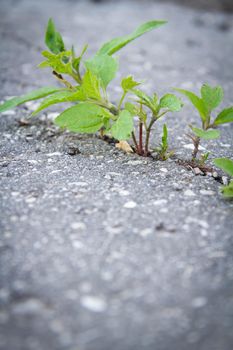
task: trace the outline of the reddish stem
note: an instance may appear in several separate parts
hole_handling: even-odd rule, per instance
[[[143,155],[144,151],[143,150],[143,124],[144,123],[140,122],[139,127],[139,154],[142,155]]]
[[[132,137],[135,147],[136,153],[139,154],[140,153],[138,144],[136,138],[135,134],[136,133],[132,132]]]

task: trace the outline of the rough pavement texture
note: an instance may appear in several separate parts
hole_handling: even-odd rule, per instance
[[[217,11],[232,12],[233,10],[233,4],[232,0],[181,0],[151,0],[149,1],[159,2],[159,1],[163,3],[166,2],[181,4],[182,5],[191,7],[198,8],[205,10],[212,10]],[[97,3],[106,2],[110,2],[110,1],[114,2],[114,0],[91,0],[92,2]],[[144,1],[148,3],[148,0],[140,0],[140,3]],[[135,0],[130,1],[135,2]]]
[[[167,0],[165,1],[181,4],[187,6],[189,6],[199,8],[206,10],[211,10],[224,11],[226,12],[231,11],[232,13],[233,9],[233,4],[232,0]],[[165,0],[154,0],[163,2]]]
[[[7,350],[180,350],[229,350],[233,348],[233,234],[233,203],[223,200],[219,191],[220,184],[211,177],[196,176],[173,161],[158,162],[124,154],[95,137],[61,133],[51,125],[44,114],[32,120],[29,126],[19,126],[19,120],[28,116],[35,103],[1,115],[1,163],[0,322],[0,350]],[[98,5],[82,2],[47,1],[1,1],[1,99],[25,92],[53,81],[48,73],[35,68],[41,59],[39,53],[43,45],[44,28],[49,16],[53,16],[67,43],[75,42],[78,49],[86,42],[90,43],[90,53],[95,51],[101,43],[113,36],[129,32],[142,22],[154,18],[169,20],[169,25],[145,36],[122,51],[120,55],[121,71],[110,91],[114,101],[118,97],[120,76],[132,73],[138,79],[146,80],[145,89],[151,93],[155,90],[162,93],[175,86],[197,90],[204,81],[223,84],[225,91],[224,106],[230,105],[233,88],[233,47],[229,44],[233,38],[232,16],[211,14],[166,4],[121,2]],[[180,158],[190,158],[190,143],[184,136],[189,121],[199,121],[191,106],[186,106],[181,113],[167,118],[172,147]],[[222,127],[222,138],[215,142],[202,143],[204,148],[213,152],[211,156],[232,156],[232,127]],[[70,143],[82,153],[72,156],[66,153]],[[158,144],[162,124],[154,132],[154,145]]]

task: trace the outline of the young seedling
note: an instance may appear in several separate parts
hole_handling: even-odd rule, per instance
[[[140,90],[132,88],[128,90],[136,97],[136,105],[132,103],[128,102],[125,105],[126,110],[128,110],[132,116],[136,116],[138,119],[138,132],[139,130],[138,142],[137,140],[134,131],[132,133],[136,151],[140,155],[144,156],[148,156],[152,153],[149,148],[150,138],[152,129],[155,123],[167,113],[170,112],[176,112],[180,111],[183,105],[181,100],[173,94],[165,94],[160,100],[157,95],[149,96]],[[150,117],[148,114],[149,111]]]
[[[226,108],[220,112],[214,120],[213,120],[211,115],[214,109],[215,109],[219,106],[223,99],[223,90],[221,86],[212,87],[205,83],[201,88],[201,97],[197,96],[192,92],[187,90],[179,89],[175,89],[187,97],[198,112],[200,116],[201,128],[197,128],[190,124],[190,127],[193,133],[188,135],[191,139],[194,145],[194,149],[192,155],[192,161],[196,162],[200,165],[204,164],[208,157],[209,153],[205,154],[197,161],[197,155],[199,151],[200,140],[203,139],[208,140],[213,139],[217,139],[220,135],[220,131],[215,129],[220,125],[227,123],[233,122],[233,107]]]
[[[230,175],[231,178],[233,178],[233,165],[233,161],[229,159],[225,158],[216,158],[218,159],[214,159],[214,164],[225,172]],[[221,190],[223,194],[224,197],[229,198],[233,198],[233,179],[232,179],[228,185],[224,186],[222,186]]]
[[[164,25],[167,21],[152,21],[145,23],[140,26],[131,34],[113,39],[103,45],[94,56],[88,59],[83,62],[83,57],[87,49],[87,45],[85,45],[80,54],[76,56],[74,48],[67,50],[61,35],[56,29],[51,18],[48,23],[45,39],[49,51],[43,51],[42,54],[45,59],[39,66],[41,68],[50,68],[54,76],[62,86],[61,88],[53,87],[45,87],[30,93],[21,97],[17,97],[7,101],[0,106],[0,112],[13,108],[28,101],[45,98],[40,105],[31,115],[35,115],[49,106],[60,103],[69,102],[75,103],[75,105],[65,110],[56,118],[55,123],[62,128],[65,128],[71,131],[81,133],[94,133],[98,131],[103,135],[107,134],[120,141],[125,141],[132,137],[135,145],[135,151],[140,155],[146,156],[150,154],[149,147],[149,141],[152,128],[155,122],[169,111],[179,111],[182,105],[180,100],[174,95],[170,94],[165,95],[159,101],[156,95],[150,97],[136,88],[140,83],[134,81],[133,77],[129,76],[123,79],[121,84],[123,92],[119,102],[116,106],[110,102],[106,89],[115,76],[118,69],[118,59],[112,56],[122,48],[129,43],[147,32]],[[138,116],[139,126],[139,138],[137,142],[135,135],[133,118]],[[125,103],[125,99],[128,92],[137,97],[136,103]],[[149,110],[153,116],[149,119],[145,109]],[[143,144],[143,131],[145,131],[145,144]]]
[[[155,150],[156,153],[157,151],[157,158],[160,160],[164,161],[171,157],[174,153],[174,151],[169,151],[168,148],[168,132],[166,124],[164,124],[163,127],[163,132],[161,140],[161,144]]]

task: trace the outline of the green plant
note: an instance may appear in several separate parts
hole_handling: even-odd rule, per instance
[[[231,178],[233,178],[233,165],[233,161],[229,159],[225,158],[217,158],[215,159],[214,160],[214,164],[225,172],[230,175]],[[222,186],[221,190],[223,194],[224,197],[229,198],[233,198],[233,179],[232,179],[228,185],[224,186]]]
[[[223,99],[223,90],[221,86],[212,87],[207,84],[203,84],[201,88],[201,98],[192,92],[187,90],[179,89],[174,89],[186,96],[199,113],[201,121],[201,129],[190,125],[192,132],[193,133],[188,135],[191,139],[194,145],[194,149],[192,155],[192,160],[196,161],[198,151],[199,151],[200,140],[203,139],[207,140],[214,139],[218,138],[220,135],[220,131],[215,129],[221,124],[225,124],[226,123],[233,122],[233,107],[226,108],[220,112],[213,121],[211,115],[214,109],[215,109],[219,106]],[[203,164],[207,160],[209,153],[203,155],[199,161]]]
[[[136,95],[136,100],[133,101],[137,103],[126,102],[125,109],[128,110],[131,116],[136,116],[138,119],[138,130],[139,134],[137,142],[134,132],[132,132],[132,136],[134,141],[136,151],[139,155],[146,156],[150,155],[149,143],[152,129],[155,123],[167,113],[170,112],[179,112],[183,105],[179,98],[172,94],[165,94],[160,100],[157,95],[149,96],[142,91],[137,89],[132,88],[128,91],[135,97]],[[148,114],[149,111],[150,117]]]
[[[151,21],[143,24],[131,34],[113,39],[103,45],[94,56],[83,62],[83,57],[87,50],[87,44],[77,56],[73,47],[67,51],[61,35],[56,29],[51,18],[46,29],[45,42],[49,50],[41,52],[45,59],[38,67],[43,68],[51,68],[54,76],[63,86],[59,88],[55,87],[45,87],[23,96],[11,99],[0,105],[0,113],[28,101],[45,98],[40,105],[32,114],[33,116],[51,105],[72,101],[75,105],[63,111],[55,120],[56,124],[71,131],[81,133],[93,133],[100,131],[101,135],[107,134],[120,141],[127,140],[132,137],[135,147],[135,151],[140,155],[150,155],[149,144],[150,134],[154,123],[169,111],[179,111],[182,106],[181,102],[175,95],[167,94],[159,100],[156,94],[150,97],[136,88],[140,84],[130,76],[123,78],[121,83],[122,93],[119,103],[115,105],[110,102],[107,92],[108,85],[114,78],[118,69],[118,59],[112,56],[127,44],[147,32],[164,25],[167,21]],[[138,117],[139,125],[139,136],[137,141],[135,136],[133,118]],[[129,94],[136,96],[136,102],[125,102],[125,98]],[[151,111],[152,117],[148,119],[147,110]],[[145,145],[143,145],[143,134],[145,130]]]
[[[156,148],[155,147],[155,152],[157,152],[157,158],[160,160],[164,161],[171,157],[174,153],[174,151],[169,151],[168,148],[168,132],[166,124],[164,124],[163,127],[163,132],[161,140],[161,144]]]

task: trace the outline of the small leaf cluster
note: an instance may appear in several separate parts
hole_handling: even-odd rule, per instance
[[[215,129],[220,125],[227,123],[233,122],[233,107],[231,107],[224,109],[214,117],[212,115],[213,111],[219,106],[223,99],[224,94],[221,86],[212,87],[207,84],[203,84],[200,93],[200,97],[190,91],[181,89],[176,89],[177,91],[186,96],[198,112],[200,117],[201,127],[202,128],[198,128],[192,125],[190,125],[193,134],[189,135],[193,142],[194,146],[193,159],[195,159],[198,152],[199,142],[200,144],[200,139],[210,140],[212,139],[216,139],[220,137],[220,131]],[[202,156],[201,161],[202,163],[208,158],[208,154]]]
[[[161,139],[161,143],[155,150],[157,153],[157,158],[162,161],[165,161],[172,156],[173,156],[174,152],[175,151],[169,151],[168,148],[169,148],[168,141],[168,130],[166,124],[164,124],[163,127],[163,131]]]

